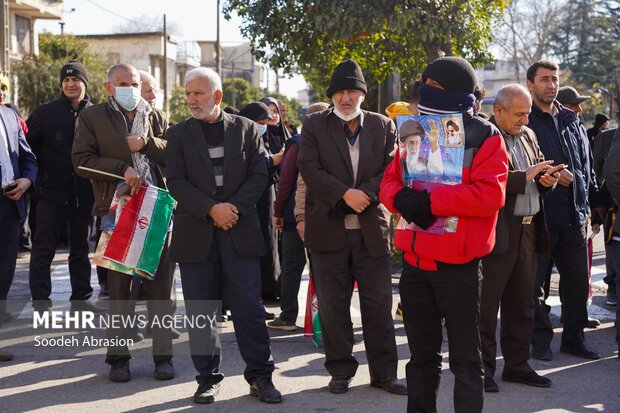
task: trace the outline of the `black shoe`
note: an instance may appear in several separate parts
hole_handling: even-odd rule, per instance
[[[109,376],[110,381],[115,382],[128,382],[131,378],[129,367],[129,360],[127,359],[125,360],[121,360],[116,362],[112,364],[110,369]]]
[[[264,306],[265,315],[265,319],[268,320],[274,320],[275,318],[275,314],[270,312]]]
[[[530,386],[539,387],[551,387],[552,381],[545,377],[541,376],[534,371],[531,371],[525,375],[513,376],[502,374],[502,380],[504,381],[525,384]]]
[[[352,379],[351,377],[341,376],[334,376],[329,383],[328,386],[329,391],[334,394],[342,394],[347,392],[350,383]]]
[[[14,354],[5,350],[0,349],[0,361],[3,362],[9,361],[13,359],[14,358]]]
[[[155,363],[154,375],[156,379],[161,380],[167,380],[171,379],[175,377],[175,371],[171,359],[160,361]]]
[[[601,323],[598,319],[588,318],[586,325],[586,328],[593,329],[598,327]]]
[[[372,388],[373,387],[377,388],[381,388],[385,390],[390,393],[401,395],[408,395],[407,388],[407,384],[400,382],[395,378],[388,378],[390,379],[376,380],[372,380],[370,384]]]
[[[572,354],[576,356],[588,359],[595,360],[600,359],[601,355],[583,345],[578,347],[566,345],[561,345],[560,351],[564,353]]]
[[[213,384],[200,384],[197,390],[194,395],[194,403],[201,404],[210,404],[215,401],[215,397],[219,392],[220,387],[220,383]]]
[[[539,360],[545,361],[549,361],[553,360],[553,354],[549,348],[545,348],[547,349],[540,350],[536,350],[532,349],[532,358]]]
[[[494,393],[499,392],[499,388],[497,384],[492,377],[488,376],[485,376],[484,381],[484,390],[485,392]]]
[[[82,311],[87,311],[92,312],[97,314],[106,313],[107,311],[106,309],[98,306],[90,301],[86,300],[71,300],[71,311],[75,312]]]
[[[261,377],[256,380],[250,387],[250,395],[258,397],[261,402],[268,403],[278,403],[282,402],[282,396],[280,392],[275,388],[270,377]]]

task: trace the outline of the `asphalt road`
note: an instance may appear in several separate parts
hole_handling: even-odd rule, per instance
[[[169,381],[154,380],[150,349],[151,340],[147,338],[132,348],[132,381],[122,384],[110,382],[107,377],[108,367],[104,362],[104,349],[56,352],[41,348],[33,350],[32,337],[17,339],[15,335],[0,332],[0,348],[7,348],[18,355],[14,360],[0,364],[0,412],[40,411],[45,412],[137,412],[182,411],[193,408],[219,412],[405,412],[407,397],[392,395],[369,386],[369,378],[361,332],[359,304],[355,293],[352,308],[356,338],[354,352],[361,365],[348,393],[340,395],[330,394],[326,388],[329,378],[323,366],[322,349],[315,349],[300,329],[293,333],[270,332],[272,351],[276,366],[273,381],[285,397],[281,405],[267,405],[248,395],[248,387],[243,378],[244,364],[239,354],[231,321],[222,325],[223,360],[222,369],[226,376],[215,405],[201,406],[192,404],[192,396],[196,388],[186,332],[174,344],[176,378]],[[551,388],[543,389],[502,382],[500,376],[503,362],[499,353],[497,379],[501,392],[485,396],[485,412],[517,413],[536,412],[620,412],[620,362],[614,337],[615,308],[605,305],[604,266],[601,242],[598,235],[595,239],[593,275],[593,302],[589,308],[590,315],[603,321],[599,328],[586,331],[587,342],[604,356],[599,360],[589,361],[559,352],[559,334],[555,335],[552,347],[555,360],[548,362],[532,360],[532,368],[554,380]],[[67,300],[70,293],[66,251],[60,251],[55,258],[53,275],[54,301]],[[444,362],[437,407],[441,413],[453,411],[452,394],[454,380],[447,363],[448,347],[444,337]],[[28,255],[19,259],[17,273],[10,296],[12,300],[28,299]],[[399,360],[399,377],[403,378],[409,351],[402,322],[395,323]],[[557,274],[553,274],[554,286],[550,300],[556,333],[560,332],[557,290]],[[299,295],[301,307],[305,306],[307,281],[306,275]],[[25,312],[4,327],[29,321]],[[398,299],[397,286],[398,280],[394,279],[394,307]],[[277,304],[268,303],[266,307],[277,313]],[[303,313],[296,324],[303,326]],[[97,286],[95,271],[91,282]]]

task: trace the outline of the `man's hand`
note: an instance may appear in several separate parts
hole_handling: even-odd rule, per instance
[[[304,241],[305,239],[305,221],[303,220],[299,221],[298,221],[296,225],[296,228],[301,240]]]
[[[137,152],[141,150],[145,147],[146,143],[144,139],[138,136],[133,134],[129,134],[128,136],[127,134],[127,141],[129,148],[131,152]]]
[[[18,201],[24,193],[33,183],[27,178],[19,178],[12,182],[9,186],[17,185],[14,189],[4,193],[6,197],[14,201]]]
[[[280,231],[283,230],[284,220],[284,218],[282,217],[273,217],[273,224],[276,230]]]
[[[126,182],[131,188],[131,195],[135,195],[139,190],[142,180],[138,173],[133,167],[129,166],[124,173],[124,177]]]
[[[283,148],[276,154],[272,155],[272,159],[273,163],[274,166],[278,166],[282,161],[284,153],[284,148]]]
[[[553,163],[553,160],[547,160],[534,165],[533,165],[529,167],[525,170],[526,178],[527,181],[530,181],[534,179],[540,172],[545,170],[551,168],[551,164]]]
[[[567,169],[563,169],[560,173],[560,178],[559,176],[558,184],[567,187],[571,185],[573,178],[573,174],[569,171]]]
[[[350,189],[345,192],[342,198],[348,206],[352,208],[358,214],[364,211],[370,204],[370,197],[364,192],[360,190],[356,189]]]
[[[236,206],[230,203],[219,203],[212,207],[208,214],[213,220],[215,226],[226,231],[230,230],[238,221],[238,210]]]
[[[557,183],[559,179],[560,173],[557,171],[565,168],[565,164],[561,164],[554,167],[545,170],[545,174],[541,175],[539,181],[542,186],[547,187],[551,187]]]

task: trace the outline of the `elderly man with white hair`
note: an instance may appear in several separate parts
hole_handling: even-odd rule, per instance
[[[541,195],[554,187],[558,180],[562,164],[552,167],[553,160],[545,160],[539,147],[536,135],[527,125],[532,102],[529,92],[522,85],[510,84],[500,89],[495,96],[494,114],[490,119],[500,130],[508,152],[509,166],[505,206],[499,211],[494,250],[482,260],[483,275],[481,295],[480,333],[485,374],[484,386],[486,392],[497,392],[499,388],[493,378],[496,368],[496,331],[498,311],[501,303],[501,326],[500,341],[504,362],[502,380],[540,387],[550,387],[551,380],[536,373],[528,363],[530,356],[530,341],[534,320],[534,303],[531,296],[536,276],[536,252],[547,252],[549,247]]]
[[[267,403],[279,403],[283,398],[272,382],[273,361],[263,307],[260,303],[260,276],[259,259],[266,250],[255,205],[266,187],[268,178],[263,146],[255,123],[248,119],[226,113],[220,109],[223,92],[220,77],[212,69],[198,68],[187,72],[185,80],[187,103],[192,116],[169,129],[166,152],[167,183],[171,193],[178,203],[175,213],[172,246],[173,258],[180,266],[183,290],[188,316],[195,318],[206,315],[213,319],[216,314],[215,305],[224,297],[234,315],[233,322],[240,353],[246,364],[244,377],[250,385],[250,394]],[[221,348],[215,324],[210,328],[189,328],[189,335],[193,363],[198,373],[197,380],[199,385],[193,401],[200,404],[213,403],[224,376],[220,369],[221,359]]]

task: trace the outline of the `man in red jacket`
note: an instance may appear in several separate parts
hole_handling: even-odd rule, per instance
[[[450,367],[455,376],[454,403],[456,412],[481,412],[483,405],[483,369],[478,324],[480,312],[480,283],[481,279],[480,258],[492,250],[498,211],[504,205],[507,174],[507,157],[504,144],[498,129],[488,122],[472,115],[475,99],[473,92],[477,82],[472,66],[464,59],[457,57],[439,58],[429,64],[421,76],[423,84],[419,90],[419,108],[422,115],[454,113],[463,114],[465,149],[462,173],[462,183],[454,185],[441,185],[419,192],[403,185],[401,163],[407,152],[402,148],[398,149],[393,161],[386,170],[381,184],[380,201],[393,213],[401,213],[395,236],[395,245],[404,252],[403,270],[400,281],[400,292],[404,315],[404,323],[412,356],[406,370],[409,397],[408,412],[435,412],[441,371],[442,321],[444,317],[449,341]],[[457,217],[456,231],[446,230],[440,235],[423,231],[433,223],[435,217]],[[416,223],[416,229],[407,223]]]

